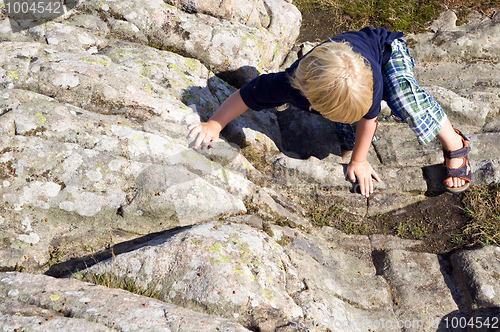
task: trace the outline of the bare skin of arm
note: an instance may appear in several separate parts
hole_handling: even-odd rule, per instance
[[[357,180],[360,188],[361,194],[368,198],[373,191],[373,182],[372,177],[379,182],[380,178],[367,160],[366,160],[377,125],[376,119],[366,119],[362,118],[357,122],[356,129],[356,135],[354,147],[352,154],[351,160],[349,164],[347,173],[350,180],[354,182]]]
[[[246,104],[243,101],[238,90],[229,97],[218,109],[207,122],[196,124],[192,124],[188,126],[188,130],[190,130],[188,137],[191,138],[197,135],[194,146],[194,148],[203,147],[208,147],[210,143],[219,139],[220,131],[232,120],[245,112],[248,108]]]

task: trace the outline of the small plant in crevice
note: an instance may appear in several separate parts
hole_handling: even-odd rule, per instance
[[[463,236],[460,234],[456,234],[452,237],[451,242],[455,247],[458,247],[462,245],[463,243]]]
[[[138,295],[145,296],[152,298],[159,299],[161,292],[161,288],[159,289],[157,288],[158,284],[153,283],[155,282],[150,282],[147,287],[138,286],[134,279],[126,277],[124,278],[120,278],[109,272],[105,272],[97,274],[90,272],[83,275],[79,270],[77,273],[73,275],[76,279],[107,287],[112,288],[122,289]]]
[[[407,225],[401,222],[396,226],[394,227],[395,235],[395,236],[403,238],[405,238],[407,234]]]
[[[344,221],[342,222],[341,231],[344,233],[349,235],[364,234],[367,230],[367,226],[363,224],[356,224],[352,222]]]
[[[65,261],[61,258],[64,254],[61,248],[60,247],[56,247],[56,248],[48,250],[49,258],[48,262],[47,263],[49,268],[51,268],[53,265],[64,262]]]
[[[415,239],[422,240],[426,237],[428,236],[427,233],[427,231],[421,226],[417,224],[415,224],[410,227],[410,232],[411,234]]]
[[[343,211],[344,210],[340,207],[333,205],[327,210],[318,210],[318,209],[314,211],[311,216],[311,222],[313,226],[318,227],[328,226],[332,226],[334,221],[336,221],[341,215]]]

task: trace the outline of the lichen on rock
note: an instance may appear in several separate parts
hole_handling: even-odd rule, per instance
[[[256,112],[249,110],[228,125],[210,149],[193,149],[193,138],[187,138],[189,124],[207,120],[236,89],[260,73],[274,72],[313,46],[293,47],[300,27],[300,14],[289,1],[224,1],[216,6],[209,1],[88,1],[82,2],[58,19],[13,32],[8,19],[0,21],[0,227],[0,271],[0,294],[0,327],[5,329],[58,327],[77,330],[234,331],[337,331],[379,330],[396,332],[399,321],[440,321],[462,315],[496,314],[499,297],[497,247],[455,252],[451,257],[415,251],[424,242],[405,240],[388,235],[347,235],[341,232],[342,225],[359,225],[391,211],[399,219],[409,205],[430,199],[423,193],[444,191],[441,177],[442,150],[438,143],[419,146],[409,128],[392,120],[386,108],[379,119],[377,137],[367,157],[384,181],[376,184],[374,194],[368,199],[357,194],[346,176],[347,165],[340,163],[340,145],[330,120],[288,106]],[[498,143],[500,128],[498,48],[500,25],[498,15],[457,27],[450,11],[426,33],[406,36],[419,82],[442,105],[456,127],[468,135],[474,185],[500,182]],[[58,279],[34,273],[71,277],[85,276],[91,281],[126,288],[128,293],[69,279]],[[383,320],[393,322],[392,327],[376,327]],[[332,217],[341,208],[343,217]],[[436,330],[427,325],[422,331]]]

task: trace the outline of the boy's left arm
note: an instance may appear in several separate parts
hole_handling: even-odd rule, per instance
[[[362,118],[357,122],[356,129],[355,142],[351,160],[348,166],[348,176],[350,180],[354,182],[357,180],[360,188],[361,194],[367,197],[373,192],[373,184],[372,177],[379,181],[381,180],[378,175],[366,159],[377,127],[377,119],[366,119]]]

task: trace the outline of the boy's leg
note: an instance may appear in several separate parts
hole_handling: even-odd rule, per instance
[[[454,130],[441,107],[433,98],[418,86],[413,73],[414,62],[404,44],[403,40],[399,39],[394,41],[391,45],[392,49],[392,54],[390,59],[384,67],[382,71],[384,82],[384,92],[389,106],[396,116],[407,122],[416,135],[418,140],[422,144],[426,144],[431,141],[436,137],[441,141],[444,150],[454,151],[463,147],[461,137]],[[460,187],[465,184],[465,181],[456,177],[446,180],[445,185],[449,187]],[[463,159],[453,158],[450,159],[446,158],[444,163],[451,168],[458,168],[463,164]]]
[[[334,122],[336,129],[337,134],[338,134],[341,147],[341,163],[347,163],[347,158],[351,153],[354,147],[356,127],[356,124],[346,124]]]
[[[462,140],[460,135],[456,133],[453,127],[448,119],[446,119],[441,130],[437,135],[437,137],[440,141],[443,147],[443,150],[451,151],[455,151],[460,149],[464,147]],[[445,186],[452,188],[456,188],[464,186],[466,181],[462,179],[457,177],[452,177],[454,178],[449,178],[444,182]],[[452,159],[445,158],[445,164],[453,169],[460,168],[463,162],[463,160],[459,158],[450,158]]]
[[[347,163],[347,159],[351,154],[354,147],[356,127],[356,123],[350,124],[346,124],[342,123],[334,122],[336,129],[337,134],[338,134],[341,147],[341,163]],[[378,139],[376,133],[373,138],[373,141],[376,141]]]
[[[427,144],[435,138],[441,129],[446,119],[446,115],[438,103],[428,94],[418,86],[413,73],[414,62],[404,44],[403,40],[399,39],[392,42],[391,46],[392,50],[391,58],[383,68],[382,73],[384,84],[384,92],[387,102],[393,113],[407,123],[414,132],[418,140],[422,144]]]

